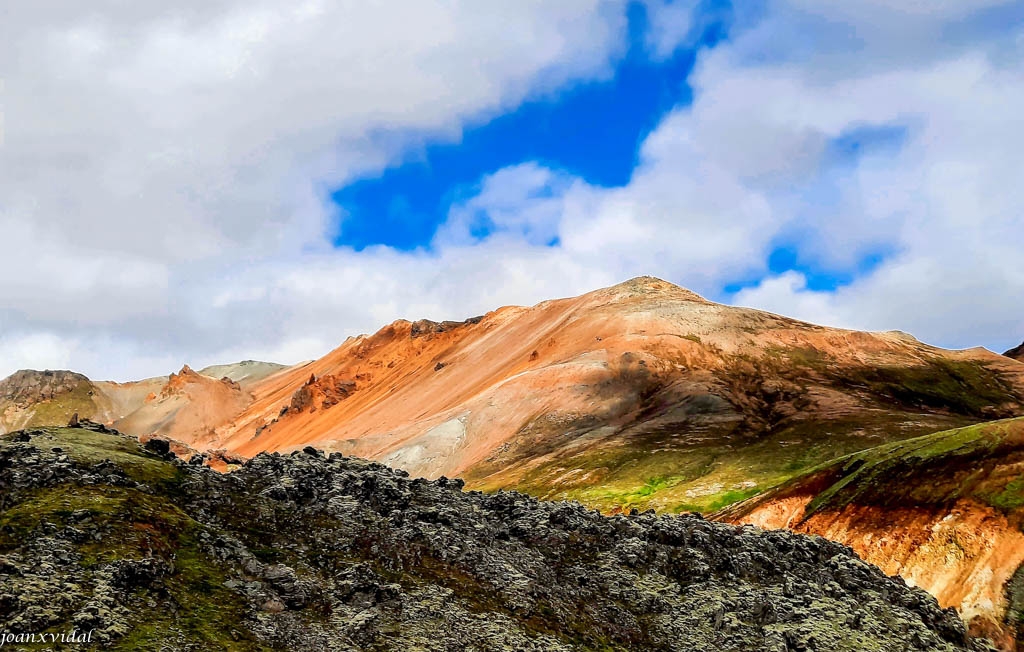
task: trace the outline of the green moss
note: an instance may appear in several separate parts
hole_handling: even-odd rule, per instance
[[[735,423],[700,430],[700,438],[688,437],[693,427],[687,423],[607,438],[572,454],[552,455],[542,463],[524,468],[511,465],[487,478],[466,477],[472,487],[488,491],[513,487],[541,498],[575,500],[606,512],[618,509],[653,509],[670,512],[695,511],[708,513],[771,488],[833,459],[872,447],[875,442],[909,438],[965,422],[964,418],[936,415],[908,414],[896,411],[866,412],[828,421],[795,421],[754,439]]]
[[[132,631],[112,648],[116,650],[164,650],[170,633],[178,633],[195,645],[203,649],[238,650],[262,650],[270,648],[258,643],[254,636],[239,624],[245,620],[245,606],[243,600],[223,585],[227,578],[221,568],[201,550],[194,536],[194,528],[188,528],[176,537],[175,573],[165,581],[167,595],[179,608],[172,616],[165,611],[149,614],[145,620],[135,623]],[[151,596],[145,590],[139,598],[163,597],[158,595]]]
[[[1019,478],[1006,484],[1001,492],[992,494],[987,496],[987,500],[992,506],[1005,511],[1011,511],[1024,507],[1024,478]]]
[[[135,481],[157,487],[165,491],[173,491],[183,477],[183,472],[173,464],[142,448],[134,438],[119,436],[77,428],[45,428],[42,433],[33,435],[32,442],[38,447],[44,449],[57,447],[73,461],[82,465],[93,465],[106,460],[113,462]]]
[[[1024,479],[1015,476],[1005,477],[993,471],[998,465],[1021,453],[1024,433],[1024,417],[956,429],[880,446],[849,455],[814,469],[795,483],[808,482],[814,475],[826,480],[825,486],[808,505],[807,515],[824,510],[838,510],[851,503],[903,506],[948,506],[960,498],[971,497],[1008,512],[1024,505]]]
[[[93,386],[88,382],[82,381],[72,391],[34,405],[32,409],[33,415],[23,427],[27,428],[49,426],[59,426],[67,423],[73,414],[78,413],[81,418],[92,418],[98,410],[95,400]]]
[[[834,377],[838,384],[853,390],[866,389],[897,404],[910,407],[944,409],[955,413],[980,417],[991,416],[986,410],[999,410],[1014,393],[1000,378],[998,374],[979,363],[935,358],[918,367],[868,367],[843,369],[841,374]]]
[[[120,486],[63,484],[34,490],[0,513],[0,551],[16,549],[32,539],[34,531],[44,522],[60,527],[88,523],[88,529],[97,535],[75,545],[86,576],[112,562],[152,557],[164,560],[172,570],[156,588],[140,587],[134,597],[139,607],[133,610],[132,631],[110,648],[120,650],[164,650],[171,641],[196,649],[249,650],[263,649],[251,633],[240,627],[246,611],[243,599],[224,586],[226,569],[204,552],[198,537],[203,528],[173,503],[174,490],[180,486],[179,470],[172,464],[146,451],[129,438],[77,429],[57,428],[33,436],[32,443],[42,449],[58,447],[76,463],[88,465],[110,459],[137,481],[162,487],[158,493]]]
[[[40,491],[0,515],[0,530],[5,548],[15,547],[29,538],[32,531],[44,521],[59,525],[69,524],[73,513],[77,522],[87,511],[91,530],[102,534],[98,540],[90,540],[77,546],[83,565],[88,571],[119,560],[155,557],[168,561],[175,570],[164,580],[161,590],[139,589],[138,600],[156,600],[161,606],[133,610],[138,620],[132,623],[132,631],[111,648],[121,650],[162,650],[171,636],[180,636],[204,649],[258,649],[251,634],[237,629],[245,613],[242,599],[223,586],[226,576],[216,562],[202,551],[197,538],[200,526],[166,499],[122,487],[61,485]],[[176,606],[172,612],[168,602]]]
[[[75,512],[84,511],[91,517],[109,517],[116,514],[122,509],[125,499],[124,494],[103,486],[81,487],[66,485],[59,485],[52,488],[37,490],[17,504],[9,507],[0,514],[0,550],[9,550],[17,547],[44,521],[61,524]]]

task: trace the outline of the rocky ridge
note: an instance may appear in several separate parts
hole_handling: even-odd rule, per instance
[[[599,650],[901,650],[988,650],[985,642],[970,638],[954,609],[941,610],[932,597],[860,560],[849,548],[823,539],[710,522],[696,515],[660,516],[650,512],[606,517],[573,502],[542,502],[515,492],[465,492],[461,481],[413,479],[381,464],[307,448],[289,455],[261,453],[228,475],[178,460],[158,438],[144,448],[134,440],[85,422],[84,428],[26,430],[0,439],[0,630],[42,631],[74,627],[94,631],[94,641],[111,649],[498,650],[536,651]]]
[[[1023,343],[1003,353],[1003,355],[1020,361],[1024,362],[1024,343]]]

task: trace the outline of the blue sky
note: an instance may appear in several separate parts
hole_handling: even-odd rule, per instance
[[[728,41],[735,15],[731,2],[717,1],[699,4],[685,45],[666,57],[652,56],[648,38],[650,25],[645,5],[634,1],[627,10],[629,43],[625,54],[617,61],[612,79],[584,82],[566,87],[549,97],[527,101],[514,110],[466,128],[457,142],[435,141],[408,153],[403,161],[340,187],[330,195],[343,216],[334,245],[359,251],[378,244],[401,251],[430,250],[436,230],[445,222],[452,205],[478,192],[482,177],[505,167],[530,161],[583,180],[592,186],[610,188],[625,186],[631,180],[642,142],[668,112],[687,108],[694,99],[688,80],[699,52]],[[756,273],[730,279],[717,288],[701,288],[719,299],[754,286],[768,276],[795,270],[805,276],[809,291],[832,291],[875,269],[891,251],[877,244],[844,265],[829,264],[803,249],[799,232],[780,236],[765,252],[765,265]],[[850,170],[864,154],[898,150],[907,134],[904,125],[862,125],[841,134],[828,143],[825,170]],[[822,205],[831,201],[827,179],[815,185],[803,199]],[[755,3],[746,3],[743,19],[749,23],[758,12]],[[485,219],[473,234],[482,240],[490,233]],[[547,244],[558,246],[556,237]]]
[[[586,82],[563,89],[552,97],[528,101],[511,112],[467,128],[458,142],[438,142],[410,154],[408,161],[342,187],[332,197],[345,216],[335,244],[360,250],[371,245],[384,245],[405,251],[429,247],[436,229],[445,221],[452,202],[471,193],[484,175],[504,167],[532,160],[579,177],[591,184],[606,187],[624,186],[632,175],[641,141],[670,109],[689,104],[692,92],[686,82],[699,47],[710,47],[726,36],[731,12],[727,2],[706,3],[703,12],[713,19],[693,26],[693,46],[677,50],[665,60],[652,60],[647,47],[648,19],[644,5],[633,2],[627,11],[629,43],[610,80]]]

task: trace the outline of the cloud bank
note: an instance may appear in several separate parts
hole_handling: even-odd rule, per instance
[[[3,139],[0,149],[0,222],[5,270],[0,277],[0,375],[22,367],[70,367],[96,378],[124,379],[166,373],[186,361],[198,365],[252,357],[290,362],[321,355],[353,333],[369,332],[398,317],[460,318],[503,305],[574,294],[640,274],[659,275],[712,297],[830,324],[869,329],[901,328],[937,345],[1008,347],[1024,336],[1024,270],[1018,249],[1024,236],[1024,190],[1018,180],[1024,141],[1024,13],[1021,2],[849,2],[835,7],[799,0],[767,3],[755,16],[737,12],[731,38],[699,53],[691,81],[694,102],[674,108],[642,142],[629,184],[603,188],[531,160],[488,172],[469,193],[462,188],[430,245],[409,253],[373,246],[358,252],[330,244],[346,220],[328,194],[349,181],[411,158],[427,141],[458,141],[461,131],[537,98],[551,98],[580,82],[609,78],[628,45],[627,5],[601,2],[409,3],[384,9],[368,3],[310,2],[289,5],[225,0],[154,9],[102,3],[38,2],[15,8],[0,27]],[[702,9],[694,4],[650,2],[646,46],[653,60],[688,46]],[[782,244],[798,251],[799,270],[772,270],[769,254]],[[809,272],[847,278],[837,287],[816,289]]]

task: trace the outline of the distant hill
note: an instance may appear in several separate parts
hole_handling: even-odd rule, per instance
[[[115,428],[138,436],[158,435],[186,442],[194,446],[199,446],[210,441],[213,436],[213,427],[225,419],[237,414],[251,402],[252,396],[237,382],[226,377],[216,380],[209,376],[197,373],[186,365],[176,374],[171,374],[165,384],[157,391],[147,396],[142,405],[126,416],[113,422]]]
[[[229,402],[226,410],[210,417],[210,402],[198,391],[187,393],[192,398],[177,402],[174,416],[165,414],[157,418],[158,409],[148,408],[145,414],[130,418],[135,412],[157,400],[174,375],[127,382],[93,381],[82,374],[66,370],[46,371],[22,370],[0,381],[0,433],[28,427],[65,425],[76,412],[80,418],[108,424],[120,423],[137,435],[155,434],[161,430],[176,432],[185,429],[187,438],[193,438],[192,430],[207,422],[218,423],[238,412],[247,401]],[[198,373],[218,381],[225,377],[243,387],[288,367],[279,364],[249,360],[233,364],[212,366]],[[166,407],[166,395],[161,403]],[[195,374],[186,365],[189,374]]]
[[[108,419],[112,407],[108,398],[84,375],[65,370],[21,370],[0,381],[0,433],[36,426],[65,425],[73,413],[78,413],[81,417],[102,421]]]
[[[199,370],[198,373],[218,380],[225,377],[243,384],[253,383],[286,368],[288,365],[250,360],[246,360],[238,363],[209,366]]]

